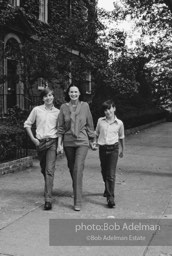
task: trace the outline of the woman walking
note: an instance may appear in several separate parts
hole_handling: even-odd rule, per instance
[[[57,151],[58,153],[63,151],[63,147],[64,145],[64,150],[67,158],[68,166],[72,180],[73,185],[74,199],[74,211],[80,211],[82,200],[82,185],[84,165],[85,160],[88,150],[90,144],[92,144],[95,137],[95,135],[92,117],[88,103],[82,101],[83,97],[81,90],[78,86],[71,84],[67,90],[65,100],[67,101],[61,106],[58,121],[58,146]]]

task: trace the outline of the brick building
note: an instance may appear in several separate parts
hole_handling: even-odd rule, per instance
[[[73,76],[72,71],[69,70],[66,80],[60,83],[57,76],[55,81],[48,82],[43,76],[37,77],[37,78],[32,89],[32,93],[27,94],[26,87],[26,81],[23,80],[23,73],[25,62],[20,60],[16,57],[16,52],[21,50],[23,44],[28,40],[37,40],[38,36],[35,27],[33,26],[34,22],[29,18],[28,9],[37,20],[37,26],[52,26],[53,22],[61,22],[56,15],[56,20],[53,16],[52,7],[56,6],[58,13],[63,13],[62,17],[67,15],[68,21],[74,14],[74,7],[79,10],[81,19],[88,24],[88,19],[92,22],[95,17],[96,4],[96,0],[81,0],[77,1],[73,0],[36,0],[32,1],[20,0],[0,0],[0,14],[1,18],[0,23],[0,115],[2,116],[7,113],[8,108],[14,107],[16,105],[22,109],[29,109],[38,103],[37,99],[41,89],[42,89],[50,83],[56,83],[55,90],[57,101],[59,103],[63,101],[63,93],[65,86],[66,86],[73,81]],[[84,73],[83,86],[88,99],[91,94],[92,80],[91,71],[88,66]],[[84,58],[84,55],[77,45],[75,48],[66,47],[66,56],[70,54],[75,58]],[[33,6],[28,7],[30,2],[31,6],[33,1]],[[70,61],[69,66],[72,65],[72,61]],[[14,16],[10,19],[8,18]],[[64,83],[62,87],[62,83]]]

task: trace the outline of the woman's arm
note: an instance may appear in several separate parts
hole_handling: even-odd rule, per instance
[[[87,130],[87,133],[90,141],[94,141],[96,137],[95,130],[94,132],[94,127],[92,115],[88,104],[87,105],[87,120],[86,118],[87,124],[86,123],[87,128],[86,126]]]
[[[62,155],[63,151],[63,135],[65,131],[64,128],[64,119],[63,108],[61,105],[60,112],[58,117],[57,128],[58,142],[57,149],[57,153],[61,153]]]

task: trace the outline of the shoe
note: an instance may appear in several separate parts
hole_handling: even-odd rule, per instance
[[[80,207],[75,205],[74,208],[75,211],[80,211]]]
[[[110,208],[114,208],[115,206],[115,202],[113,200],[109,200],[107,201],[108,203],[108,207]]]
[[[45,210],[51,210],[52,209],[52,205],[51,202],[45,202],[44,209]]]

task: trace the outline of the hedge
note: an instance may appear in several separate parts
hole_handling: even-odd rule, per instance
[[[0,127],[0,162],[3,162],[16,159],[23,157],[25,157],[27,154],[27,136],[25,130],[15,126],[10,126],[3,124],[1,124]]]

